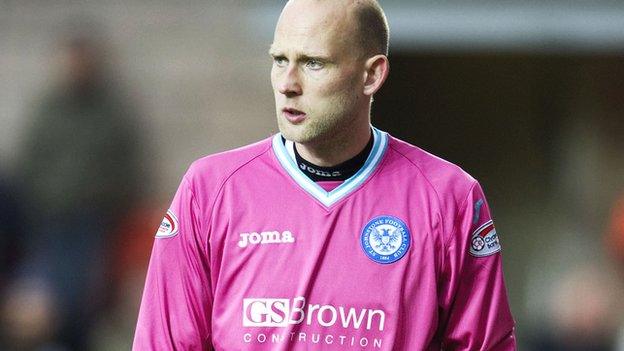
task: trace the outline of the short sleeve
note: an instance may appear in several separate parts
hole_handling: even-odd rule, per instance
[[[469,191],[458,211],[451,234],[447,240],[442,276],[439,282],[441,292],[439,301],[440,315],[439,335],[444,350],[486,350],[507,351],[516,350],[513,319],[510,310],[503,275],[501,251],[501,244],[486,199],[480,186],[476,181]]]
[[[150,260],[134,339],[133,350],[137,351],[160,350],[211,350],[211,339],[210,333],[212,300],[210,284],[209,261],[202,233],[202,219],[198,217],[200,212],[189,181],[185,177],[175,195],[171,205],[157,231]]]

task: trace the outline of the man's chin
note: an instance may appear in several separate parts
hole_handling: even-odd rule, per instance
[[[327,136],[327,132],[312,123],[307,122],[299,124],[292,124],[285,120],[280,120],[278,123],[278,127],[284,138],[299,144],[309,145],[316,144],[323,141]]]
[[[305,143],[309,141],[304,134],[298,131],[293,131],[286,128],[287,129],[281,129],[280,131],[283,137],[286,139],[300,144]]]
[[[298,143],[305,143],[308,139],[307,134],[309,134],[306,127],[302,125],[294,125],[286,121],[281,121],[278,123],[278,127],[282,136],[288,140]]]

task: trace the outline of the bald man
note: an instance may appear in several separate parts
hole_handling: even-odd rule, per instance
[[[388,77],[388,29],[385,16],[376,1],[290,0],[280,16],[270,50],[273,61],[271,76],[280,133],[256,144],[199,159],[188,170],[156,235],[134,341],[134,350],[406,350],[515,350],[514,323],[509,308],[503,278],[499,239],[479,182],[456,166],[393,137],[370,125],[371,99]]]

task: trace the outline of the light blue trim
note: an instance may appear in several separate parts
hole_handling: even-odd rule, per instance
[[[307,176],[300,170],[291,154],[284,145],[281,134],[276,134],[273,139],[273,149],[280,163],[291,177],[307,192],[328,207],[345,197],[358,188],[363,183],[367,180],[377,167],[386,151],[388,143],[388,134],[372,127],[373,137],[373,145],[370,153],[364,164],[359,171],[330,192],[326,191]]]

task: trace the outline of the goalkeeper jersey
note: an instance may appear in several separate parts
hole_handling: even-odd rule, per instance
[[[499,239],[486,200],[478,182],[460,168],[373,127],[373,146],[361,170],[336,187],[324,188],[313,182],[296,166],[293,142],[283,143],[280,134],[252,145],[199,159],[188,169],[156,234],[134,340],[134,350],[372,350],[402,351],[425,350],[515,350],[514,322],[508,304],[503,275]]]

